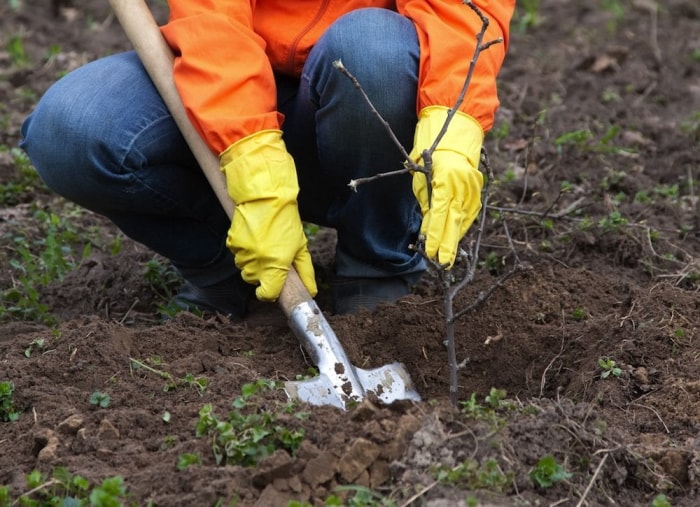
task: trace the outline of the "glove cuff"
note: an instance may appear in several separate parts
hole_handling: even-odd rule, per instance
[[[286,146],[282,138],[282,130],[271,129],[269,130],[262,130],[243,138],[229,146],[227,149],[222,152],[219,158],[222,169],[236,159],[245,156],[254,151],[263,150],[273,152],[273,151],[282,150],[286,153]]]
[[[458,110],[451,119],[446,132],[441,139],[436,149],[438,151],[447,150],[455,152],[470,159],[476,157],[477,163],[484,137],[484,130],[476,119]],[[429,106],[421,110],[415,132],[414,141],[414,151],[419,150],[418,156],[422,151],[430,148],[439,133],[442,129],[450,109],[444,106]]]
[[[220,155],[220,166],[226,177],[228,193],[237,205],[256,200],[265,199],[275,199],[285,202],[295,202],[298,192],[298,184],[295,164],[293,159],[287,151],[280,130],[263,130],[244,138],[233,144]]]

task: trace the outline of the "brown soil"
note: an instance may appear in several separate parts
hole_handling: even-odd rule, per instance
[[[456,322],[459,406],[451,406],[443,296],[429,276],[411,297],[371,312],[336,317],[327,311],[325,290],[317,298],[353,364],[370,368],[397,360],[405,364],[424,401],[381,407],[368,402],[349,410],[295,406],[308,414],[304,420],[280,412],[286,396],[278,389],[253,398],[259,409],[280,413],[280,423],[306,432],[298,453],[280,450],[251,467],[216,464],[211,437],[201,438],[194,433],[200,410],[207,403],[224,420],[244,385],[260,379],[285,380],[307,374],[309,364],[276,305],[257,304],[246,322],[182,313],[163,323],[156,310],[166,295],[147,281],[145,265],[154,255],[127,239],[101,217],[79,212],[38,184],[0,208],[0,290],[9,289],[17,280],[15,237],[39,235],[35,210],[53,211],[92,234],[92,252],[62,280],[36,289],[58,323],[54,326],[14,318],[0,322],[0,381],[11,380],[21,415],[15,422],[0,422],[0,485],[8,485],[14,498],[27,491],[25,476],[34,469],[49,474],[59,465],[96,483],[120,475],[136,505],[286,505],[293,499],[321,506],[331,494],[365,505],[342,485],[365,486],[397,505],[463,505],[478,498],[482,505],[648,505],[661,493],[675,506],[698,505],[700,489],[700,212],[697,187],[700,174],[700,9],[696,0],[669,0],[654,11],[654,1],[584,2],[553,0],[542,4],[537,25],[518,30],[525,8],[514,22],[510,52],[500,79],[502,109],[486,145],[495,177],[489,204],[511,209],[500,216],[492,211],[485,223],[475,279],[457,294],[454,309],[466,308],[494,286],[489,298]],[[13,51],[0,52],[0,145],[17,145],[20,124],[43,91],[62,73],[96,57],[130,47],[104,1],[55,11],[47,2],[24,0],[17,11],[0,1],[0,41],[6,49],[14,38],[21,39],[29,63],[11,66]],[[528,474],[544,455],[552,455],[572,476],[547,488],[535,487]],[[332,256],[333,232],[322,230],[312,246],[321,286]],[[182,380],[189,374],[209,381],[204,392],[182,384],[166,390],[167,380],[131,362],[131,357]],[[0,185],[18,180],[19,170],[9,152],[0,152]],[[178,470],[178,456],[198,452],[202,463]],[[494,387],[508,392],[493,411],[485,398]],[[110,395],[110,406],[98,409],[89,399],[96,390]],[[605,379],[598,360],[610,357],[620,369]],[[463,470],[454,481],[436,481],[439,469]],[[494,287],[499,276],[519,267],[503,285]],[[630,223],[614,228],[615,211]],[[467,410],[471,393],[482,409]],[[620,17],[602,5],[622,7]],[[471,465],[486,473],[465,472]]]

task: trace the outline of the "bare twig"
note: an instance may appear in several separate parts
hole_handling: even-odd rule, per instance
[[[355,76],[345,67],[341,60],[337,60],[333,62],[333,66],[347,77],[352,82],[354,87],[359,91],[372,112],[384,127],[390,137],[394,143],[399,149],[406,160],[410,160],[409,154],[402,145],[391,128],[390,124],[383,117],[378,111]],[[394,171],[392,173],[402,173],[406,171]]]
[[[593,476],[589,482],[578,503],[577,502],[577,507],[581,507],[590,491],[598,476],[609,455],[610,454],[606,453],[601,460],[595,471]]]
[[[437,480],[425,487],[407,500],[407,501],[402,504],[402,507],[406,507],[410,505],[428,492],[438,484],[440,483]]]
[[[55,485],[61,483],[56,479],[51,479],[43,483],[20,495],[11,505],[16,505],[24,498],[28,498],[32,495],[37,492]]]
[[[659,412],[652,407],[643,404],[637,403],[631,403],[632,406],[635,406],[647,409],[654,413],[659,420],[663,426],[666,433],[670,435],[670,431],[668,427],[663,420],[660,415]]]
[[[482,191],[482,212],[476,239],[469,252],[459,251],[459,258],[466,258],[468,262],[467,274],[459,281],[455,282],[453,274],[448,270],[448,266],[440,264],[426,255],[423,247],[425,239],[419,236],[417,244],[411,245],[411,249],[421,254],[429,267],[439,274],[445,293],[444,303],[446,324],[446,341],[450,371],[450,399],[453,405],[457,405],[457,372],[460,367],[456,359],[454,328],[456,319],[482,303],[515,272],[515,268],[500,278],[492,288],[480,294],[475,304],[455,314],[454,309],[454,297],[459,291],[473,280],[478,262],[478,255],[486,219],[488,189],[493,177],[486,153],[482,148],[481,163],[488,171],[487,183]],[[452,119],[465,99],[480,54],[495,44],[504,42],[502,37],[485,43],[483,40],[489,25],[489,20],[471,0],[462,0],[481,20],[481,27],[476,36],[476,42],[463,85],[455,104],[447,112],[445,121],[431,146],[421,153],[422,166],[413,161],[399,141],[388,123],[377,110],[357,79],[343,64],[339,59],[333,62],[334,67],[346,76],[360,93],[372,112],[376,116],[406,160],[403,169],[377,174],[373,176],[351,180],[348,185],[355,191],[359,185],[385,177],[418,171],[426,174],[429,203],[431,198],[431,190],[432,154],[444,136]]]
[[[471,0],[462,0],[480,19],[482,23],[480,31],[476,34],[476,44],[464,83],[457,100],[452,108],[448,111],[446,119],[440,131],[437,135],[432,145],[427,151],[432,155],[440,141],[445,134],[452,118],[456,113],[459,107],[463,102],[470,84],[477,61],[481,52],[487,49],[497,43],[502,43],[504,39],[500,38],[483,44],[483,39],[486,31],[489,25],[489,20]]]

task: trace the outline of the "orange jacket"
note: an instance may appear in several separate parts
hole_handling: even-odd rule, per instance
[[[362,7],[380,7],[397,11],[414,21],[419,37],[421,50],[417,112],[429,105],[453,106],[461,91],[474,50],[481,21],[461,0],[170,0],[170,20],[161,30],[175,54],[174,79],[190,119],[211,149],[218,154],[240,139],[263,129],[279,129],[284,119],[276,110],[276,95],[273,71],[298,76],[310,49],[330,24],[342,14]],[[508,30],[515,0],[473,0],[490,21],[484,43],[502,36],[505,43],[494,45],[481,53],[461,110],[475,117],[486,131],[491,127],[497,106],[496,77],[505,56],[508,40]]]

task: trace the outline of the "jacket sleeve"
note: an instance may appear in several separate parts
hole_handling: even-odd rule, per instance
[[[476,37],[482,26],[482,21],[472,9],[460,0],[397,0],[398,10],[413,21],[417,29],[421,50],[417,112],[428,106],[437,105],[450,107],[454,106],[462,90],[477,42]],[[472,0],[490,22],[482,43],[502,37],[504,43],[493,45],[480,53],[470,83],[460,110],[474,117],[486,132],[492,127],[498,103],[496,84],[496,77],[504,60],[508,44],[509,26],[516,0]]]
[[[169,2],[170,16],[168,23],[160,29],[174,53],[174,80],[188,115],[194,126],[210,148],[218,155],[235,142],[252,133],[262,130],[280,128],[281,119],[276,111],[276,90],[271,66],[265,54],[265,43],[253,30],[252,14],[255,0],[173,0]]]

